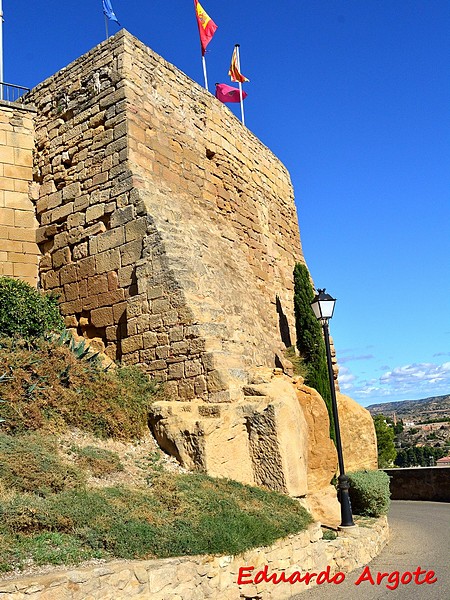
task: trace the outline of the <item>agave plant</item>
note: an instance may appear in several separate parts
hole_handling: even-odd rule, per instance
[[[58,345],[62,345],[67,346],[77,359],[84,359],[90,363],[94,363],[98,357],[100,353],[91,351],[89,346],[84,339],[79,342],[76,341],[71,332],[66,329],[64,329],[60,335],[54,340]]]

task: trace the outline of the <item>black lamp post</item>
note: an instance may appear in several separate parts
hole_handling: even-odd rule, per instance
[[[317,294],[311,304],[313,310],[316,317],[321,323],[323,329],[326,349],[328,370],[332,404],[332,411],[334,420],[336,436],[336,447],[338,456],[339,470],[338,484],[339,490],[339,499],[341,507],[341,527],[351,527],[355,526],[353,520],[349,494],[349,482],[345,472],[340,432],[339,420],[335,389],[330,346],[328,320],[333,317],[334,306],[336,300],[326,293],[324,289],[319,289]]]

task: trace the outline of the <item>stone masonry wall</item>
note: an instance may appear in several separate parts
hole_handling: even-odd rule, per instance
[[[26,98],[37,107],[34,178],[40,189],[36,209],[39,225],[37,241],[43,256],[40,265],[42,288],[59,292],[66,324],[97,343],[111,357],[127,363],[139,363],[164,382],[175,399],[220,402],[241,398],[249,366],[274,366],[277,352],[294,342],[292,267],[302,256],[292,188],[285,168],[218,100],[123,30],[34,89]]]
[[[384,469],[390,478],[390,486],[391,498],[394,500],[405,500],[450,502],[450,467],[416,467],[414,468],[406,468]]]
[[[323,541],[319,523],[311,525],[307,531],[277,541],[273,546],[251,550],[239,556],[197,556],[151,561],[114,562],[92,567],[10,580],[0,581],[0,600],[126,600],[133,598],[160,600],[256,600],[285,600],[315,585],[314,577],[308,586],[305,582],[285,583],[237,584],[239,569],[243,567],[254,567],[253,571],[243,571],[243,581],[248,581],[267,565],[269,575],[275,572],[278,578],[283,571],[288,577],[298,570],[304,578],[306,573],[320,573],[329,567],[331,576],[340,571],[345,574],[367,563],[379,553],[387,542],[389,533],[386,517],[378,519],[370,528],[361,527],[350,533],[339,533],[337,540]]]
[[[211,353],[207,362],[202,358],[208,381],[208,390],[215,400],[222,398],[219,378],[227,383],[227,389],[238,398],[249,366],[275,366],[275,351],[295,343],[293,312],[293,266],[302,256],[292,187],[286,169],[260,141],[234,117],[226,107],[138,41],[126,38],[126,77],[130,102],[129,129],[130,168],[141,177],[140,195],[153,218],[164,246],[165,257],[182,289],[200,334],[210,341]],[[215,369],[214,380],[208,373]]]
[[[32,107],[24,107],[19,104],[0,101],[0,275],[16,277],[36,286],[38,278],[38,268],[39,250],[35,240],[37,224],[34,212],[34,207],[29,195],[32,178],[32,150],[34,146],[34,127],[33,123],[34,111]]]

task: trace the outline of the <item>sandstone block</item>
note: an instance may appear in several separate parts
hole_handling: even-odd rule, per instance
[[[125,224],[125,234],[126,242],[135,241],[133,240],[142,239],[146,235],[147,229],[147,217],[142,217],[133,221],[132,221]]]
[[[122,340],[122,353],[126,354],[134,352],[134,351],[143,349],[143,342],[142,335],[138,335],[129,337]]]
[[[126,315],[127,306],[127,302],[121,302],[114,304],[113,311],[114,323],[117,323],[116,324],[122,321]]]
[[[81,196],[81,190],[80,183],[78,182],[74,182],[70,184],[63,188],[62,192],[62,196],[64,201],[74,200],[78,197]]]
[[[115,248],[117,249],[108,250],[99,254],[95,255],[95,271],[92,273],[96,272],[100,274],[120,269],[121,264],[120,259],[120,254],[119,249]]]
[[[27,211],[33,211],[34,209],[32,204],[29,198],[27,193],[6,190],[4,193],[4,205],[6,208],[10,208]]]
[[[112,214],[111,219],[111,226],[112,228],[124,225],[131,221],[135,218],[135,209],[133,205],[129,205],[125,207],[117,210]]]
[[[97,236],[98,250],[99,253],[112,249],[122,245],[125,243],[124,231],[122,227],[120,227],[107,231]]]
[[[347,472],[368,469],[377,469],[378,465],[376,436],[372,417],[368,411],[348,396],[337,393],[337,399],[341,429],[341,436],[345,467]]]
[[[101,275],[96,275],[87,279],[87,288],[88,294],[92,295],[99,294],[106,292],[108,292],[108,281],[106,273]]]
[[[141,258],[142,252],[142,242],[139,240],[131,242],[125,244],[120,247],[121,263],[122,267],[134,264]]]
[[[100,218],[104,215],[105,211],[105,208],[103,204],[94,204],[93,206],[89,206],[86,210],[85,216],[86,218],[86,222],[89,223],[96,220]]]
[[[91,311],[91,322],[94,327],[106,327],[110,326],[113,322],[113,312],[111,307],[103,307]]]
[[[78,283],[70,283],[72,284],[68,284],[64,285],[64,299],[67,301],[77,300],[79,297],[79,288]]]
[[[57,269],[69,263],[71,259],[70,250],[69,248],[64,248],[57,251],[53,253],[52,258],[52,263],[54,268]]]

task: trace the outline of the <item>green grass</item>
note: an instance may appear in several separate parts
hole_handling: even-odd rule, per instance
[[[299,375],[305,379],[308,377],[309,371],[308,366],[305,362],[304,358],[299,355],[294,346],[285,349],[284,353],[286,358],[293,364],[294,375]]]
[[[295,501],[280,494],[222,479],[216,479],[203,475],[177,475],[166,473],[158,473],[153,479],[152,488],[131,489],[119,486],[95,489],[86,488],[68,489],[43,496],[28,493],[12,492],[0,494],[0,570],[20,569],[29,564],[73,564],[89,558],[110,558],[139,559],[201,554],[237,554],[254,547],[272,544],[276,539],[303,530],[311,521],[309,514]]]

